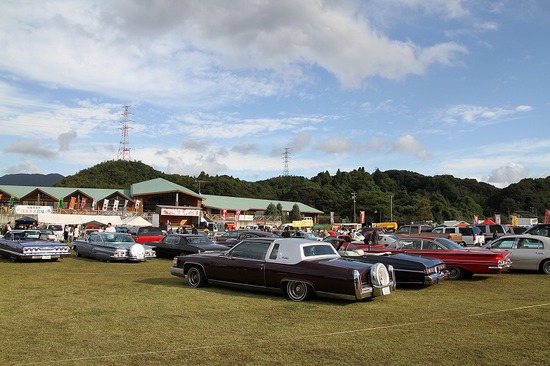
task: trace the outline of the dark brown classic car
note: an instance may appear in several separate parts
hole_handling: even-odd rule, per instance
[[[389,295],[395,287],[395,277],[393,268],[380,263],[371,264],[348,260],[341,257],[331,244],[303,239],[273,238],[250,238],[244,240],[225,252],[207,252],[175,257],[170,271],[173,276],[186,277],[190,287],[201,287],[210,283],[214,284],[286,294],[292,301],[303,301],[314,295],[352,300],[360,300],[381,295]]]

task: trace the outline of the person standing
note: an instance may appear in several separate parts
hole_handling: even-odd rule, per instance
[[[374,229],[372,235],[372,244],[374,245],[378,244],[379,240],[379,234],[377,229]]]
[[[107,226],[104,231],[107,232],[116,232],[115,226],[114,228],[110,222],[107,225]]]
[[[282,237],[286,238],[290,238],[291,236],[288,226],[286,226],[283,231],[282,236]]]

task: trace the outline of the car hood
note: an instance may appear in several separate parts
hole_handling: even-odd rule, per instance
[[[189,246],[198,249],[196,250],[207,251],[227,251],[229,248],[227,246],[219,244],[211,243],[205,243],[203,244],[190,244]]]
[[[426,268],[440,265],[445,264],[443,260],[437,258],[427,257],[422,257],[420,256],[402,253],[393,253],[386,255],[377,255],[365,253],[364,257],[370,261],[374,262],[378,261],[388,265],[404,265],[408,264],[415,263],[419,264]],[[361,256],[356,258],[362,258]],[[351,257],[352,259],[355,257]]]

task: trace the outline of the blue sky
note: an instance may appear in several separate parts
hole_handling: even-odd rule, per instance
[[[449,174],[459,178],[474,178],[501,188],[527,177],[538,178],[550,176],[550,1],[397,0],[348,1],[310,0],[92,1],[60,1],[33,0],[0,2],[0,175],[18,173],[59,173],[67,176],[104,161],[117,159],[121,138],[123,105],[130,105],[131,119],[128,139],[131,160],[138,160],[164,172],[195,176],[203,171],[211,175],[228,175],[252,182],[284,174],[283,149],[289,148],[288,173],[309,178],[320,172],[349,171],[363,166],[366,171],[399,169],[429,175]]]

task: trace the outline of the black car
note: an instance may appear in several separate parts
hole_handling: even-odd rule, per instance
[[[387,266],[393,266],[396,277],[396,281],[398,285],[407,284],[429,285],[441,282],[448,277],[448,272],[444,261],[438,258],[424,257],[402,253],[378,252],[366,252],[362,250],[345,250],[343,246],[345,242],[343,239],[338,241],[331,241],[341,256],[350,260],[371,263],[382,263]]]
[[[217,244],[204,235],[194,234],[167,234],[163,239],[158,242],[144,243],[155,247],[157,257],[164,257],[173,258],[174,256],[183,255],[208,251],[224,251],[228,249],[228,247],[223,245]]]
[[[550,224],[537,224],[524,231],[523,234],[538,235],[543,236],[550,237]]]
[[[244,231],[239,231],[236,237],[228,239],[220,244],[222,244],[228,247],[231,247],[243,240],[249,238],[256,238],[260,237],[273,238],[278,238],[279,236],[270,232],[263,231],[259,230],[242,230]]]

